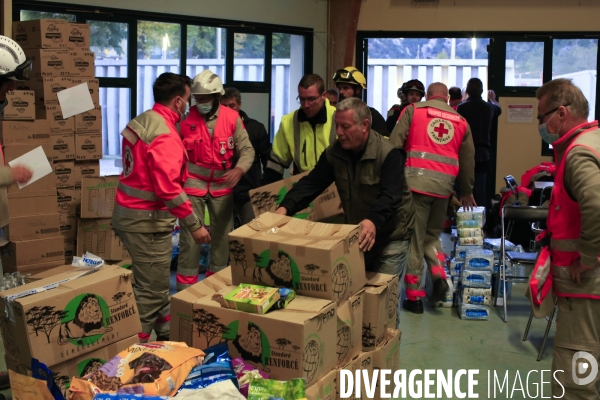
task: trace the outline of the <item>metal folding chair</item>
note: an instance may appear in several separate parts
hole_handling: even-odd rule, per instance
[[[504,284],[502,292],[504,313],[503,318],[504,322],[507,322],[507,291],[506,284],[510,282],[527,282],[534,265],[537,254],[534,252],[519,252],[505,251],[505,241],[510,238],[505,229],[505,222],[526,221],[532,223],[546,221],[548,213],[548,207],[512,205],[506,205],[502,208],[501,217],[502,232],[501,241],[501,250],[502,262],[499,269],[499,277],[497,287],[497,294],[499,297],[500,291],[500,283]],[[511,273],[507,275],[506,261],[507,257],[511,262]]]

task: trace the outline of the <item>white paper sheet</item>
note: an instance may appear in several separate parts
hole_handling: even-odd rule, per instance
[[[57,95],[64,119],[66,119],[70,117],[84,112],[94,108],[93,101],[90,94],[87,82],[58,92]]]
[[[11,168],[17,165],[22,165],[32,169],[32,177],[30,181],[24,184],[18,183],[19,188],[21,189],[51,173],[53,170],[41,145],[33,150],[13,160],[8,163]]]

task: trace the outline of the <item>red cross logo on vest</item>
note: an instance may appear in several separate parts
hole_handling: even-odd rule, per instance
[[[433,118],[429,123],[427,127],[427,131],[430,139],[439,144],[443,144],[444,145],[450,142],[454,136],[454,128],[453,124],[449,121],[439,118]]]
[[[130,147],[129,146],[125,146],[125,154],[123,158],[123,172],[125,177],[129,176],[133,169],[134,162]]]

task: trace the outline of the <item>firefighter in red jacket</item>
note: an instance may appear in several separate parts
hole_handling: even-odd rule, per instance
[[[191,81],[188,77],[164,72],[158,77],[153,86],[155,104],[152,108],[130,121],[122,132],[123,170],[118,184],[112,220],[113,227],[132,257],[132,268],[134,279],[134,291],[143,331],[139,334],[140,341],[147,342],[153,329],[157,335],[157,340],[169,340],[170,326],[170,268],[172,251],[171,234],[177,218],[190,232],[197,243],[210,243],[210,236],[193,210],[191,203],[184,191],[182,177],[186,170],[186,155],[183,143],[176,129],[176,125],[185,111],[190,94]]]
[[[547,221],[547,227],[551,272],[547,279],[557,297],[558,307],[552,366],[552,394],[554,398],[579,399],[600,399],[600,378],[598,362],[600,358],[600,267],[598,262],[600,250],[600,132],[598,121],[588,122],[589,105],[581,90],[568,79],[556,79],[545,84],[537,91],[539,132],[543,140],[552,144],[557,165]],[[548,254],[546,248],[541,251],[540,258]],[[540,276],[532,273],[532,282]]]
[[[452,194],[455,179],[458,175],[463,191],[461,201],[464,207],[469,208],[476,205],[472,195],[474,179],[474,147],[469,126],[465,120],[448,105],[448,87],[442,83],[433,83],[428,87],[425,102],[414,103],[405,108],[390,137],[391,143],[406,150],[407,158],[405,172],[408,185],[413,193],[413,200],[415,207],[415,228],[412,238],[407,272],[405,278],[407,298],[402,305],[405,309],[414,313],[424,313],[421,298],[426,295],[421,282],[424,256],[433,279],[432,301],[442,300],[448,288],[444,273],[438,258],[442,253],[439,236],[442,232],[449,198]]]
[[[207,275],[220,271],[228,266],[229,249],[228,234],[233,228],[233,188],[253,164],[255,153],[239,114],[230,108],[220,105],[220,96],[224,94],[223,86],[220,78],[209,70],[205,70],[194,78],[191,91],[196,104],[191,108],[188,116],[180,125],[180,130],[188,156],[188,166],[184,189],[190,198],[196,214],[203,216],[207,206],[210,219],[210,229],[212,241]],[[177,289],[182,290],[197,282],[201,247],[194,242],[188,227],[182,226],[180,237],[180,252],[177,271]],[[236,166],[232,168],[234,150],[239,156]]]

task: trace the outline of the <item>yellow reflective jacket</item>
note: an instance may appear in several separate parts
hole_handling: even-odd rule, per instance
[[[298,117],[298,110],[283,116],[278,130],[274,138],[270,159],[266,166],[281,174],[293,161],[298,170],[293,173],[299,173],[309,171],[313,169],[322,153],[336,138],[336,131],[335,124],[333,120],[336,109],[326,100],[327,121],[323,124],[317,124],[315,131],[308,121],[299,122]]]

